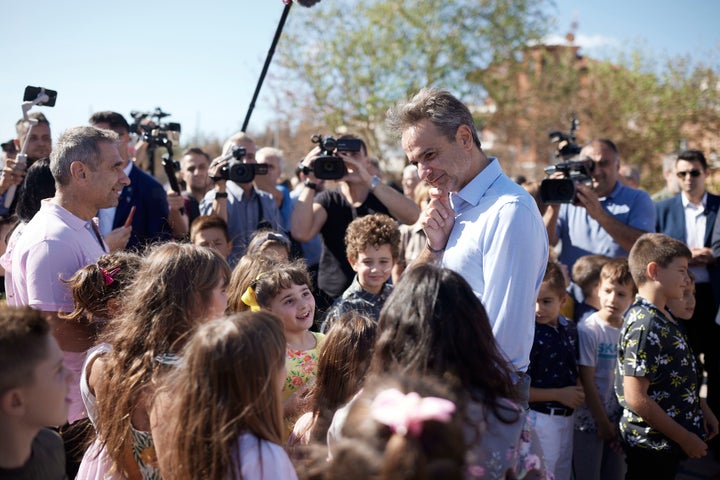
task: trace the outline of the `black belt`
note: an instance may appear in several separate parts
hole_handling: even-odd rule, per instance
[[[566,417],[571,415],[574,413],[574,409],[563,407],[536,406],[531,406],[530,408],[535,411],[546,414],[554,416],[564,416]]]

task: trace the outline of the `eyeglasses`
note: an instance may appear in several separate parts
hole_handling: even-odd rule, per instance
[[[688,175],[695,178],[700,176],[702,172],[700,170],[692,169],[694,170],[686,171],[679,171],[676,173],[677,177],[682,179],[686,177]]]

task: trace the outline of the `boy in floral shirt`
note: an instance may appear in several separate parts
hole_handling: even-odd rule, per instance
[[[638,289],[638,294],[634,303],[625,315],[618,348],[618,370],[615,380],[615,390],[623,411],[619,426],[627,463],[626,479],[674,479],[681,461],[686,458],[699,458],[708,454],[706,441],[716,435],[719,422],[699,394],[700,383],[699,370],[682,328],[666,309],[667,299],[681,299],[689,283],[688,264],[693,255],[684,243],[662,234],[648,233],[638,239],[629,253],[630,271]]]

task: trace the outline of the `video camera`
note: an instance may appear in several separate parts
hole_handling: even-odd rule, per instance
[[[4,143],[0,144],[0,149],[1,147],[2,151],[8,154],[13,154],[17,153],[17,150],[15,144],[14,139],[10,139],[10,140]]]
[[[556,158],[561,158],[563,161],[544,169],[546,175],[550,175],[556,172],[561,172],[564,178],[545,178],[540,185],[540,195],[542,202],[551,204],[572,203],[576,200],[576,184],[581,183],[592,187],[592,174],[594,167],[594,162],[587,158],[580,158],[581,147],[576,143],[575,132],[579,123],[577,118],[573,115],[569,135],[559,131],[549,132],[549,138],[551,143],[557,144],[557,149],[555,153]]]
[[[143,140],[152,146],[167,146],[168,141],[177,144],[179,141],[179,137],[181,130],[181,124],[173,122],[161,123],[161,119],[171,115],[163,111],[160,107],[156,107],[154,111],[150,112],[131,111],[130,114],[133,118],[134,122],[130,127],[130,133],[136,134],[142,137]],[[142,124],[143,120],[150,118],[155,119],[154,126]]]
[[[329,180],[339,180],[347,174],[347,170],[344,160],[336,154],[339,152],[357,152],[361,150],[363,144],[360,139],[352,138],[342,138],[336,139],[331,136],[323,136],[316,134],[311,137],[311,142],[319,145],[321,151],[319,156],[314,159],[310,167],[300,165],[300,170],[307,175],[312,172],[318,179]]]
[[[246,154],[246,149],[239,145],[234,145],[229,153],[212,163],[219,163],[223,161],[228,160],[227,164],[223,165],[219,171],[217,176],[211,176],[212,180],[216,181],[223,180],[229,180],[238,183],[248,183],[252,182],[256,175],[264,175],[268,173],[268,164],[244,163],[242,161]]]

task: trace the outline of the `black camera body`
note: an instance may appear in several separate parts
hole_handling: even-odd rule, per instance
[[[556,172],[563,173],[563,178],[543,179],[540,185],[540,196],[543,203],[553,204],[572,203],[576,201],[577,184],[581,183],[592,188],[592,173],[595,165],[592,159],[587,158],[580,158],[581,147],[577,145],[574,133],[578,126],[578,120],[573,116],[569,135],[559,131],[549,132],[549,138],[552,143],[557,144],[556,157],[562,159],[561,162],[543,169],[548,176]]]
[[[178,143],[181,130],[181,124],[174,122],[160,123],[161,119],[170,115],[158,107],[152,112],[147,112],[131,111],[134,122],[130,127],[130,133],[134,133],[142,137],[143,140],[152,146],[160,146],[167,147],[169,141],[171,147],[173,142]],[[153,127],[140,123],[145,119],[150,117],[156,119],[156,126]]]
[[[308,174],[311,172],[319,179],[328,180],[339,180],[347,174],[347,169],[343,159],[337,156],[337,152],[359,152],[362,148],[362,140],[351,138],[344,138],[336,139],[331,136],[323,136],[316,134],[311,137],[312,143],[318,144],[321,150],[320,156],[316,157],[313,161],[311,167],[301,167],[303,173]]]
[[[17,153],[17,151],[15,143],[13,139],[10,140],[4,143],[0,144],[0,149],[1,147],[2,151],[8,154],[13,154]]]
[[[229,180],[238,183],[249,183],[253,181],[256,175],[263,175],[268,173],[268,164],[247,163],[243,163],[242,159],[246,156],[246,148],[234,144],[228,157],[230,158],[226,165],[223,165],[216,176],[211,177],[214,181],[223,180]]]

